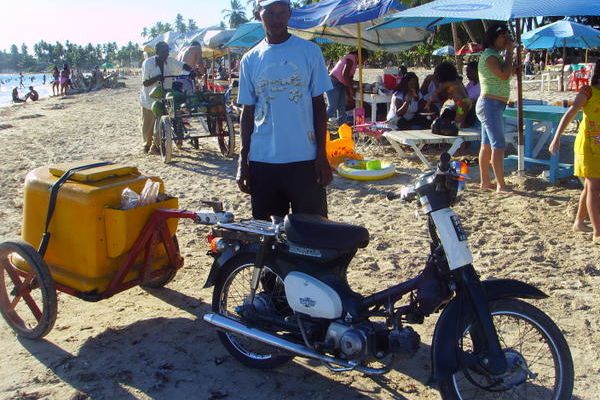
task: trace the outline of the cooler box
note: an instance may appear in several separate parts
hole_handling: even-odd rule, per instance
[[[105,290],[116,272],[124,263],[128,253],[153,211],[159,208],[178,208],[178,198],[169,198],[149,205],[126,210],[120,210],[121,192],[128,187],[140,194],[147,179],[160,182],[160,193],[165,193],[161,178],[144,176],[135,167],[115,164],[78,171],[59,188],[55,209],[49,228],[51,236],[44,258],[55,282],[83,292],[99,293]],[[45,226],[51,187],[64,172],[74,167],[94,163],[89,161],[36,168],[28,174],[25,181],[23,211],[22,238],[35,248],[39,246]],[[153,258],[152,270],[168,266],[168,258],[164,246],[158,245]],[[136,278],[143,261],[141,255],[130,273],[124,281]],[[175,235],[178,219],[169,219],[168,223],[170,232]]]

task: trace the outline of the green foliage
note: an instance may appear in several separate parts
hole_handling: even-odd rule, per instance
[[[42,40],[33,45],[33,54],[29,54],[27,46],[22,44],[20,53],[17,45],[12,45],[9,52],[0,51],[0,70],[5,71],[49,71],[54,65],[61,66],[66,63],[75,68],[90,69],[105,62],[109,62],[116,66],[129,67],[138,67],[143,59],[143,54],[138,45],[132,42],[119,48],[115,42],[100,44],[95,46],[90,43],[84,46],[67,41],[63,44],[59,42],[52,44]]]
[[[248,18],[246,16],[245,9],[243,5],[241,4],[240,0],[230,0],[230,9],[226,9],[222,10],[224,17],[227,21],[230,28],[236,28],[240,25],[244,23],[248,22]]]

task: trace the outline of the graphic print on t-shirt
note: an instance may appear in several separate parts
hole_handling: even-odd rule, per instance
[[[306,83],[303,82],[302,75],[296,65],[287,61],[283,60],[276,63],[272,63],[266,66],[257,80],[256,93],[258,100],[255,110],[255,122],[258,125],[268,122],[269,114],[271,107],[271,103],[276,100],[282,102],[286,99],[291,102],[297,103],[301,100]]]

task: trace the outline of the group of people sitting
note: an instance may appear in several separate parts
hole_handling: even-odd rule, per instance
[[[18,89],[16,86],[12,91],[12,102],[16,104],[17,103],[25,103],[27,100],[36,101],[39,99],[39,95],[37,91],[35,90],[33,86],[29,86],[29,92],[25,95],[24,99],[19,97]]]
[[[472,126],[477,123],[474,106],[480,93],[480,89],[477,68],[477,62],[472,62],[467,65],[466,74],[469,81],[466,87],[454,64],[446,61],[436,66],[433,73],[427,76],[421,85],[416,74],[408,71],[399,77],[399,81],[393,93],[387,117],[387,123],[402,130],[411,129],[425,129],[431,127],[435,117],[439,116],[444,119],[454,121],[457,127],[464,128]]]

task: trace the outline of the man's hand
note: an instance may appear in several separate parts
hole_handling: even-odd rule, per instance
[[[240,190],[244,193],[250,194],[250,174],[248,162],[240,159],[239,162],[238,169],[236,177],[236,181]]]
[[[326,186],[330,184],[333,178],[331,168],[325,156],[318,156],[315,161],[315,167],[317,179],[317,182],[323,186]]]

